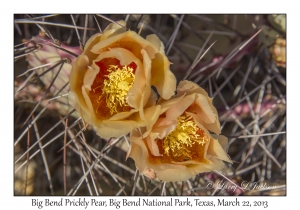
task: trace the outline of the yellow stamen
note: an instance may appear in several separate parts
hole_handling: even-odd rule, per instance
[[[126,101],[126,97],[129,90],[133,85],[135,77],[132,67],[124,66],[122,68],[118,68],[120,67],[114,65],[110,65],[110,68],[107,70],[110,72],[107,76],[108,78],[104,81],[104,85],[101,96],[99,96],[98,100],[100,100],[105,95],[107,107],[110,109],[110,114],[118,113],[118,107],[128,106],[127,102]]]
[[[198,127],[196,123],[191,116],[183,115],[178,118],[178,120],[176,128],[163,139],[163,145],[164,153],[169,156],[178,157],[180,156],[185,158],[186,159],[192,159],[191,153],[191,149],[194,143],[195,144],[196,143],[202,146],[208,141],[208,138],[204,131]]]

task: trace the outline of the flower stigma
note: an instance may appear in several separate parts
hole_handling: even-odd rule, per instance
[[[193,152],[191,151],[194,144],[197,144],[197,146],[202,146],[202,148],[207,141],[208,143],[208,138],[204,131],[198,127],[196,123],[191,116],[184,114],[178,118],[177,125],[175,129],[164,138],[162,144],[163,150],[165,155],[175,157],[182,157],[184,161],[188,160],[193,159]]]

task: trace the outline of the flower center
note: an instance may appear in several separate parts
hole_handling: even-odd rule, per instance
[[[98,100],[99,100],[104,96],[106,99],[106,104],[107,106],[110,110],[110,114],[118,113],[117,107],[129,106],[128,105],[126,101],[126,97],[129,90],[133,85],[135,76],[133,73],[133,68],[132,68],[128,66],[124,66],[121,68],[116,65],[110,65],[110,67],[108,70],[109,74],[107,75],[108,79],[104,80],[104,85],[101,97],[100,95]]]
[[[98,120],[105,120],[110,118],[113,114],[121,112],[129,112],[132,108],[127,104],[126,99],[129,90],[132,86],[135,78],[135,72],[138,66],[133,62],[125,66],[121,65],[119,60],[115,58],[105,58],[95,63],[99,66],[100,70],[96,76],[91,87],[91,91],[89,93],[89,97],[93,106],[95,114]]]
[[[191,151],[194,144],[197,144],[203,147],[204,145],[208,140],[208,139],[204,131],[198,127],[196,123],[191,116],[185,115],[183,115],[178,118],[178,120],[176,128],[163,139],[162,147],[165,155],[175,157],[181,157],[185,160],[193,159],[193,155]]]

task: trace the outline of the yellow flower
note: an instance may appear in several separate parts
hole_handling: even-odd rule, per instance
[[[174,94],[176,87],[176,81],[175,77],[169,68],[170,63],[165,55],[163,44],[156,35],[150,35],[145,39],[134,32],[126,29],[124,21],[118,21],[118,23],[110,24],[102,34],[97,34],[93,36],[87,41],[84,51],[77,59],[74,64],[70,76],[70,83],[69,102],[79,113],[86,122],[92,124],[100,136],[104,138],[117,137],[127,134],[135,128],[147,125],[157,118],[153,112],[158,114],[159,106],[154,106],[158,97],[151,88],[152,84],[163,99],[170,99]]]
[[[207,172],[224,167],[223,161],[232,162],[224,150],[227,145],[227,138],[221,135],[210,134],[209,131],[220,134],[220,126],[216,110],[212,104],[212,100],[204,90],[194,83],[187,81],[183,81],[179,83],[176,96],[169,100],[161,100],[158,104],[161,108],[160,114],[155,123],[143,129],[133,131],[130,136],[131,144],[131,148],[128,154],[134,161],[139,171],[150,178],[158,177],[161,181],[184,181],[200,173]]]

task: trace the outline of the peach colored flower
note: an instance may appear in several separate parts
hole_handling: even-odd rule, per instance
[[[212,106],[212,100],[204,90],[194,83],[187,81],[181,81],[177,89],[177,95],[169,100],[163,100],[159,101],[158,105],[161,109],[160,114],[155,123],[142,129],[133,131],[130,136],[131,148],[127,155],[134,160],[139,171],[150,178],[158,177],[161,181],[183,181],[203,172],[207,172],[224,167],[223,161],[232,162],[224,150],[227,144],[227,138],[221,135],[210,134],[209,131],[220,134],[220,126],[216,109]]]
[[[78,57],[73,66],[70,77],[70,83],[69,102],[80,114],[84,121],[93,125],[98,134],[103,138],[116,137],[127,134],[135,128],[147,125],[153,121],[156,117],[153,112],[158,114],[159,106],[154,106],[158,97],[150,87],[154,85],[162,99],[170,99],[174,94],[176,87],[176,81],[175,77],[169,68],[170,63],[165,55],[163,44],[156,35],[150,35],[145,39],[134,32],[126,29],[124,21],[118,21],[118,23],[110,24],[102,34],[96,34],[89,39],[86,44],[83,53]]]

